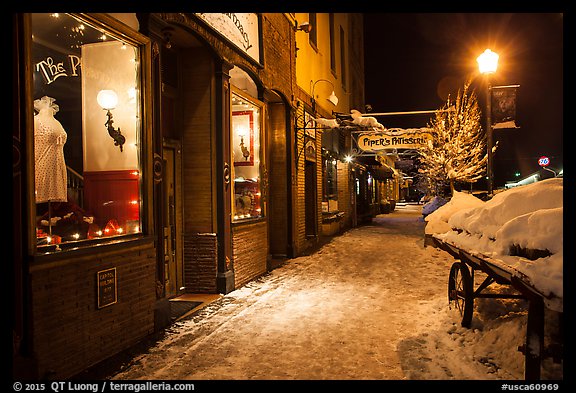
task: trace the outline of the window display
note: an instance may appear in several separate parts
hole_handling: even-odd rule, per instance
[[[140,141],[141,136],[140,67],[140,48],[125,37],[83,17],[54,13],[34,13],[32,17],[32,64],[34,111],[35,199],[36,203],[37,245],[40,252],[59,250],[65,245],[102,237],[121,236],[141,232]]]
[[[338,201],[337,178],[337,155],[324,149],[322,151],[322,159],[323,169],[322,173],[323,177],[323,185],[322,189],[323,193],[322,206],[323,212],[333,212],[338,211]]]
[[[263,217],[261,196],[260,157],[260,135],[261,107],[234,92],[232,96],[232,149],[234,168],[234,187],[233,220],[237,221],[259,217]]]
[[[34,117],[35,169],[35,195],[36,203],[55,201],[67,201],[67,178],[63,147],[67,139],[67,134],[62,125],[54,116],[59,110],[59,106],[54,103],[55,99],[47,96],[34,100],[34,108],[38,112]]]

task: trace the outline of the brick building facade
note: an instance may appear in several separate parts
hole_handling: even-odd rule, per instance
[[[330,117],[332,110],[344,113],[363,105],[363,80],[361,44],[361,15],[318,14],[322,23],[329,21],[339,34],[331,51],[339,53],[341,65],[332,70],[320,67],[311,75],[298,75],[297,63],[310,67],[317,59],[308,55],[309,50],[327,51],[328,24],[320,25],[316,48],[304,42],[296,20],[303,15],[282,13],[244,14],[141,13],[137,14],[14,14],[14,143],[14,314],[14,377],[65,379],[127,348],[168,324],[169,300],[185,293],[228,293],[270,270],[273,261],[296,257],[318,245],[323,237],[326,172],[323,161],[323,130],[317,128],[312,139],[300,125],[304,113]],[[71,177],[85,172],[105,185],[88,195],[114,194],[100,205],[84,206],[81,199],[75,209],[86,215],[79,238],[49,240],[60,224],[50,225],[48,234],[38,229],[44,213],[34,199],[35,178],[34,101],[48,94],[61,104],[60,117],[68,131],[69,150],[64,152]],[[338,230],[356,226],[353,165],[337,161]],[[317,98],[311,82],[326,78],[334,79],[340,102],[332,107],[313,103]],[[45,45],[46,40],[58,43],[58,35],[37,38],[54,27],[74,33],[77,24],[90,27],[81,35],[70,34],[70,45]],[[114,217],[91,216],[88,207],[103,211],[103,207],[121,202],[136,211],[137,218],[122,219],[127,209],[117,208]],[[61,78],[41,78],[42,65],[61,60],[73,67]],[[96,92],[112,88],[118,91],[119,105],[96,107]],[[137,195],[124,195],[122,183],[105,183],[112,173],[114,180],[130,174],[138,183]],[[94,162],[110,153],[107,163],[118,161],[118,167],[86,170],[95,164],[85,160],[95,148]],[[131,62],[125,66],[108,63],[110,50],[126,51]],[[119,150],[118,139],[109,139],[116,131],[126,137],[126,144]],[[134,85],[123,99],[126,82],[123,71]],[[111,282],[101,279],[106,271],[113,271]],[[55,207],[48,202],[48,222]],[[135,157],[129,166],[121,167],[129,157]],[[75,193],[91,192],[78,186]],[[101,233],[113,229],[113,237]]]

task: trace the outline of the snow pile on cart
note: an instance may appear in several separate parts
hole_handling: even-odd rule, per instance
[[[563,284],[563,178],[554,178],[527,185],[509,189],[495,195],[491,200],[484,202],[469,194],[456,192],[450,201],[426,217],[426,234],[453,245],[472,254],[502,262],[528,279],[532,285],[547,297],[558,299],[552,304],[547,305],[552,308],[562,312]]]

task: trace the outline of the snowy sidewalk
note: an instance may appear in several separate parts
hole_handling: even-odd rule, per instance
[[[118,372],[112,373],[108,378],[118,380],[354,380],[456,379],[523,379],[523,357],[516,348],[523,343],[525,331],[525,305],[522,300],[504,304],[490,299],[490,304],[479,301],[471,329],[461,328],[458,312],[448,309],[447,292],[448,273],[453,260],[447,253],[430,247],[424,248],[424,223],[419,205],[405,205],[390,214],[377,216],[371,224],[353,229],[333,239],[314,254],[289,260],[286,264],[207,306],[189,318],[176,323],[144,353],[137,355]]]

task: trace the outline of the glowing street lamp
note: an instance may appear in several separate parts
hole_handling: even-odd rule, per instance
[[[487,159],[488,194],[492,195],[493,191],[493,134],[491,114],[491,89],[490,75],[496,72],[498,64],[499,55],[487,48],[477,59],[480,73],[485,74],[487,81],[487,112],[486,116],[487,130]]]
[[[498,63],[499,55],[487,48],[477,59],[478,65],[479,65],[479,69],[482,74],[488,74],[496,72]]]

